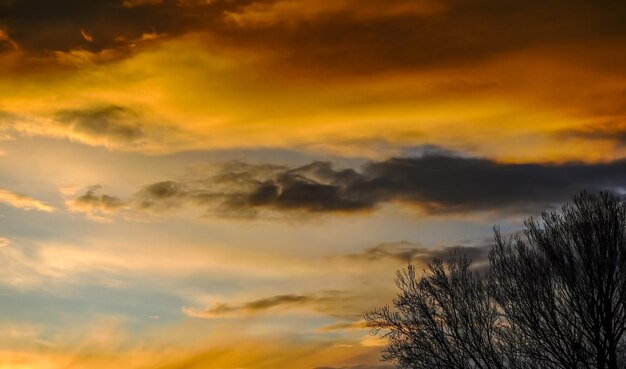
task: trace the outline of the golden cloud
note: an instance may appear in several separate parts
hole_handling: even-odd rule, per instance
[[[98,52],[79,49],[56,53],[57,62],[72,66],[69,70],[5,76],[0,83],[1,110],[5,112],[3,130],[13,130],[18,135],[62,138],[112,149],[162,153],[188,150],[227,149],[255,146],[289,148],[373,157],[398,155],[402,147],[431,143],[510,161],[604,160],[624,156],[624,149],[611,142],[578,136],[565,139],[554,134],[608,116],[619,122],[624,117],[619,92],[626,82],[609,71],[603,72],[583,66],[568,67],[579,50],[562,51],[557,63],[552,56],[541,51],[510,55],[475,66],[386,74],[324,82],[280,77],[290,69],[279,65],[272,53],[258,54],[256,50],[228,49],[200,34],[158,43],[120,59],[119,51],[106,49]],[[585,94],[574,86],[586,85]],[[585,100],[591,93],[593,100]]]
[[[37,49],[36,44],[49,36],[18,28],[31,19],[12,25],[25,40],[11,38],[5,28],[0,33],[0,44],[27,46],[0,53],[0,109],[14,119],[2,119],[4,131],[12,127],[18,134],[63,138],[117,150],[129,150],[150,153],[259,147],[288,148],[350,156],[385,157],[398,155],[404,148],[430,143],[505,161],[605,161],[626,156],[626,149],[619,139],[599,139],[593,127],[607,124],[623,127],[626,114],[623,104],[626,82],[621,65],[625,64],[623,23],[616,18],[624,5],[600,7],[557,0],[539,10],[515,2],[505,9],[495,0],[479,0],[480,7],[457,1],[398,1],[391,5],[373,1],[340,0],[331,2],[280,0],[257,2],[203,1],[161,2],[149,0],[128,0],[110,8],[98,3],[96,10],[76,5],[87,16],[100,19],[112,9],[128,15],[115,28],[96,23],[87,30],[56,13],[46,14],[58,28],[57,37],[71,31],[78,41],[58,37],[59,48]],[[110,115],[87,124],[88,114],[109,109]],[[140,133],[132,138],[118,133],[131,128]],[[136,30],[136,24],[156,24]],[[75,112],[73,120],[68,120],[68,112]],[[500,17],[491,17],[496,8]]]
[[[34,210],[44,212],[53,212],[55,208],[31,197],[4,189],[0,189],[0,202],[19,209],[28,210]]]

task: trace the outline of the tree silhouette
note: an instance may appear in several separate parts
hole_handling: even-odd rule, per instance
[[[626,205],[617,195],[607,192],[592,194],[584,192],[575,196],[558,211],[544,212],[539,222],[531,218],[526,221],[524,235],[506,239],[495,229],[495,244],[489,253],[489,268],[485,271],[472,270],[470,261],[459,251],[454,251],[446,262],[436,259],[426,269],[423,276],[418,277],[413,266],[397,273],[396,282],[400,291],[392,309],[386,306],[366,314],[365,318],[374,333],[387,337],[389,342],[382,359],[396,362],[400,368],[468,368],[558,368],[567,369],[582,368],[613,369],[624,368],[626,320]]]

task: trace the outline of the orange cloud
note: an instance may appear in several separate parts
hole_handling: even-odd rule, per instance
[[[85,41],[89,42],[93,42],[94,40],[93,36],[85,31],[86,30],[82,29],[80,31],[81,35]]]
[[[250,55],[236,62],[236,55],[210,53],[197,38],[164,43],[120,61],[102,64],[99,60],[110,56],[81,50],[57,54],[60,61],[81,67],[62,76],[53,74],[46,78],[8,77],[0,82],[1,109],[13,116],[11,125],[19,134],[66,138],[92,145],[101,145],[113,149],[158,152],[246,147],[255,142],[267,147],[295,148],[374,157],[397,156],[400,148],[429,143],[507,160],[525,161],[602,160],[624,156],[623,150],[606,141],[577,137],[578,148],[553,133],[580,126],[583,122],[609,115],[620,121],[622,114],[614,92],[622,82],[608,74],[598,76],[559,65],[544,64],[539,56],[517,56],[483,66],[452,70],[370,77],[360,80],[329,82],[325,86],[309,81],[277,82],[276,77],[254,75],[255,62]],[[519,77],[515,70],[531,60],[539,74],[560,76],[554,81]],[[583,85],[597,97],[587,103],[580,92],[563,84],[566,80]],[[118,134],[133,128],[139,134],[132,136]],[[606,113],[595,113],[601,103]]]
[[[536,9],[501,9],[498,1],[481,0],[478,7],[465,2],[400,1],[384,5],[376,1],[343,0],[332,2],[277,0],[248,3],[218,1],[168,2],[120,10],[135,22],[118,27],[89,26],[98,37],[85,48],[84,38],[54,50],[51,56],[31,46],[20,53],[12,52],[0,57],[2,110],[14,116],[13,125],[20,134],[64,138],[112,149],[159,153],[192,150],[241,148],[253,146],[291,148],[350,156],[386,157],[398,155],[402,148],[428,143],[507,161],[603,161],[626,156],[626,149],[612,139],[600,140],[594,135],[561,136],[556,133],[608,121],[624,125],[623,92],[626,81],[620,68],[624,63],[623,38],[616,15],[623,5],[600,7],[584,4],[572,8],[566,1],[552,2],[535,15]],[[96,133],[77,121],[60,123],[61,112],[82,112],[116,106],[124,110],[103,119],[103,126],[139,126],[143,135],[132,140],[116,135],[116,129]],[[38,40],[44,36],[28,31],[19,34]],[[155,24],[154,28],[134,29],[136,24]],[[53,13],[50,22],[63,20],[62,14]],[[85,15],[103,18],[89,7]],[[132,1],[126,5],[141,5],[145,1]],[[72,24],[74,34],[81,26]],[[499,17],[490,17],[499,8]]]
[[[19,45],[10,37],[7,30],[2,28],[0,28],[0,44],[4,44],[7,45],[10,49],[17,50],[19,49]]]

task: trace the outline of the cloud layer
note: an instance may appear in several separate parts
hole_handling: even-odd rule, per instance
[[[216,1],[172,0],[101,0],[90,2],[88,6],[77,0],[63,0],[52,5],[44,0],[21,0],[1,3],[4,25],[13,35],[16,43],[29,50],[67,50],[82,48],[95,51],[116,48],[147,33],[156,32],[174,37],[193,32],[207,32],[215,42],[240,48],[271,51],[273,63],[300,68],[304,65],[346,72],[375,71],[447,63],[465,63],[521,47],[579,40],[598,39],[623,36],[624,26],[621,17],[626,9],[620,2],[607,2],[600,5],[584,1],[553,1],[548,4],[537,1],[510,1],[482,0],[469,2],[462,0],[403,0],[384,5],[374,0],[341,0],[330,2],[283,0],[259,1],[252,0]],[[81,35],[81,31],[90,35],[90,41]]]
[[[113,211],[126,205],[135,209],[160,213],[191,205],[203,209],[210,215],[230,217],[246,217],[269,216],[273,213],[292,215],[351,214],[372,211],[385,204],[396,203],[415,206],[429,214],[462,213],[481,211],[527,212],[536,211],[560,203],[576,192],[584,190],[621,190],[626,184],[626,161],[592,164],[574,162],[559,164],[515,164],[501,163],[488,159],[457,156],[444,151],[425,154],[420,157],[395,158],[376,162],[368,162],[359,169],[336,169],[330,162],[314,162],[297,168],[273,165],[254,165],[236,162],[212,169],[197,169],[193,176],[185,180],[171,180],[153,183],[142,188],[129,199],[124,201],[109,195],[96,195],[93,188],[71,203],[81,211]]]
[[[401,0],[383,6],[376,0],[341,0],[325,2],[310,0],[229,1],[161,0],[97,0],[86,5],[79,1],[22,0],[1,2],[0,37],[0,108],[15,118],[0,117],[3,126],[17,123],[20,134],[62,138],[113,149],[156,152],[248,147],[254,142],[263,147],[297,148],[380,158],[399,154],[398,147],[433,142],[493,158],[519,161],[610,160],[626,156],[619,134],[624,128],[625,55],[622,51],[626,33],[622,19],[626,9],[621,2],[556,1],[430,0]],[[378,141],[387,146],[386,153],[372,147]]]

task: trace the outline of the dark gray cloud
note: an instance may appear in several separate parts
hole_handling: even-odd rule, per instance
[[[448,153],[431,152],[415,158],[395,158],[366,164],[359,169],[336,169],[330,162],[317,162],[294,168],[269,165],[255,165],[233,162],[217,170],[197,169],[192,179],[159,182],[145,186],[128,201],[139,208],[157,210],[172,209],[191,204],[205,209],[211,215],[238,217],[255,217],[267,212],[298,216],[333,213],[355,213],[371,211],[386,203],[400,203],[419,207],[432,214],[461,213],[480,211],[498,211],[524,213],[534,212],[554,206],[580,191],[621,190],[626,186],[626,161],[621,160],[605,163],[517,164],[501,163],[488,159],[457,156]]]
[[[352,169],[337,171],[333,170],[329,163],[316,162],[309,165],[279,173],[274,178],[255,183],[254,187],[249,192],[229,194],[223,205],[232,210],[268,207],[287,210],[302,210],[310,212],[327,212],[342,211],[351,212],[371,208],[373,199],[349,191],[348,187],[361,181],[361,175]]]
[[[534,211],[565,200],[574,193],[583,190],[617,189],[626,185],[626,161],[594,164],[579,163],[551,164],[511,164],[499,163],[489,159],[463,157],[446,154],[433,153],[415,158],[398,158],[368,163],[359,170],[349,169],[335,169],[329,162],[315,162],[305,166],[276,172],[269,179],[257,180],[249,178],[247,183],[234,183],[232,192],[220,194],[222,208],[235,213],[266,209],[285,211],[302,211],[310,213],[352,212],[369,211],[385,203],[396,202],[417,205],[432,213],[468,212],[489,210]]]

